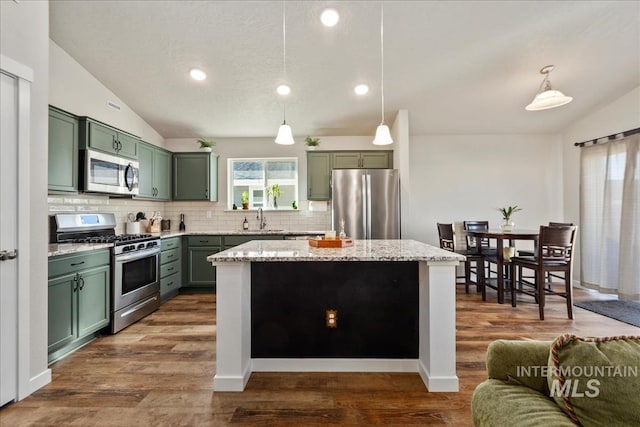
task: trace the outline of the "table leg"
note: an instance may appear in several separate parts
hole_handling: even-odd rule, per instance
[[[499,305],[504,303],[504,273],[503,242],[503,238],[498,236],[496,245],[497,271],[497,297]]]

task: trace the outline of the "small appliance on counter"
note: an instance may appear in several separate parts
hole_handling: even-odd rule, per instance
[[[185,223],[184,221],[185,215],[181,213],[180,216],[179,232],[180,231],[185,231],[186,229]]]

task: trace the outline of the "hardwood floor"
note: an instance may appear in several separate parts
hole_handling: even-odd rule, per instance
[[[538,307],[526,296],[520,297],[518,307],[495,304],[495,294],[490,292],[484,304],[477,293],[466,294],[460,286],[457,295],[457,363],[460,393],[428,393],[418,374],[325,373],[254,373],[244,393],[213,393],[212,380],[215,370],[215,297],[211,295],[181,295],[164,304],[158,311],[114,336],[102,337],[52,366],[53,382],[22,401],[5,407],[0,411],[0,426],[44,425],[49,426],[184,426],[267,425],[271,426],[358,425],[471,425],[470,400],[475,386],[485,379],[485,353],[488,343],[495,339],[550,339],[567,332],[585,336],[624,334],[640,334],[640,329],[575,307],[575,320],[567,320],[564,299],[557,297],[549,297],[545,321],[538,321]],[[576,290],[576,299],[589,298],[588,292]]]

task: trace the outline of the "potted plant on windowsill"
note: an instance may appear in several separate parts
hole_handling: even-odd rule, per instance
[[[203,138],[201,138],[196,141],[201,144],[200,145],[200,149],[203,151],[207,152],[211,152],[212,151],[212,147],[216,145],[216,142],[212,140],[207,140]]]
[[[277,198],[279,198],[281,194],[281,190],[279,186],[279,184],[274,184],[269,188],[268,193],[268,195],[273,197],[273,206],[276,210],[277,208]]]
[[[249,206],[249,195],[247,191],[243,191],[245,192],[242,192],[241,197],[242,209],[244,210],[248,210]]]
[[[317,138],[312,138],[309,136],[308,135],[305,139],[305,143],[308,148],[308,150],[315,150],[317,146],[318,147],[320,143],[320,139],[316,137]]]
[[[513,231],[515,224],[511,219],[512,215],[516,212],[523,210],[516,205],[512,206],[509,206],[505,208],[501,208],[497,209],[502,213],[503,221],[501,227],[503,231],[508,232]]]

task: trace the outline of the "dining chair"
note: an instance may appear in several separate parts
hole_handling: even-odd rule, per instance
[[[486,272],[484,276],[485,279],[490,278],[493,270],[497,275],[497,271],[491,269],[491,263],[497,264],[497,255],[496,248],[491,246],[489,238],[484,238],[478,239],[467,234],[466,235],[467,250],[471,252],[480,252],[484,257]],[[465,231],[484,231],[489,230],[489,221],[477,221],[463,221],[463,227]]]
[[[577,226],[545,226],[540,226],[539,239],[535,256],[520,256],[512,257],[510,265],[512,281],[511,286],[512,306],[516,307],[516,291],[520,292],[534,297],[539,306],[539,314],[540,320],[544,320],[545,295],[557,295],[565,297],[569,319],[573,319],[572,300],[572,273],[574,248]],[[562,272],[564,281],[564,291],[554,291],[554,285],[558,282],[551,282],[551,278],[561,276],[548,276],[547,272]],[[533,283],[522,276],[516,277],[516,270],[522,268],[534,270]],[[531,287],[533,291],[528,291],[526,287]]]
[[[536,248],[534,244],[534,250],[518,250],[518,256],[535,256]],[[547,225],[551,227],[558,226],[573,226],[573,223],[557,222],[550,221]],[[547,283],[551,283],[551,277],[555,277],[561,279],[563,277],[549,272],[547,274],[548,278]],[[519,269],[519,275],[522,275],[522,271],[523,270]]]
[[[471,283],[471,273],[474,272],[476,276],[476,281],[475,283],[478,291],[482,292],[483,301],[486,300],[486,295],[484,285],[484,273],[483,269],[484,261],[484,257],[482,254],[478,254],[475,250],[456,250],[455,245],[455,236],[453,224],[449,223],[437,223],[438,232],[439,236],[440,248],[466,256],[465,267],[465,272],[464,276],[457,276],[456,279],[460,278],[464,278],[465,289],[466,293],[469,294],[469,285]],[[472,268],[472,263],[475,263],[475,268]]]

